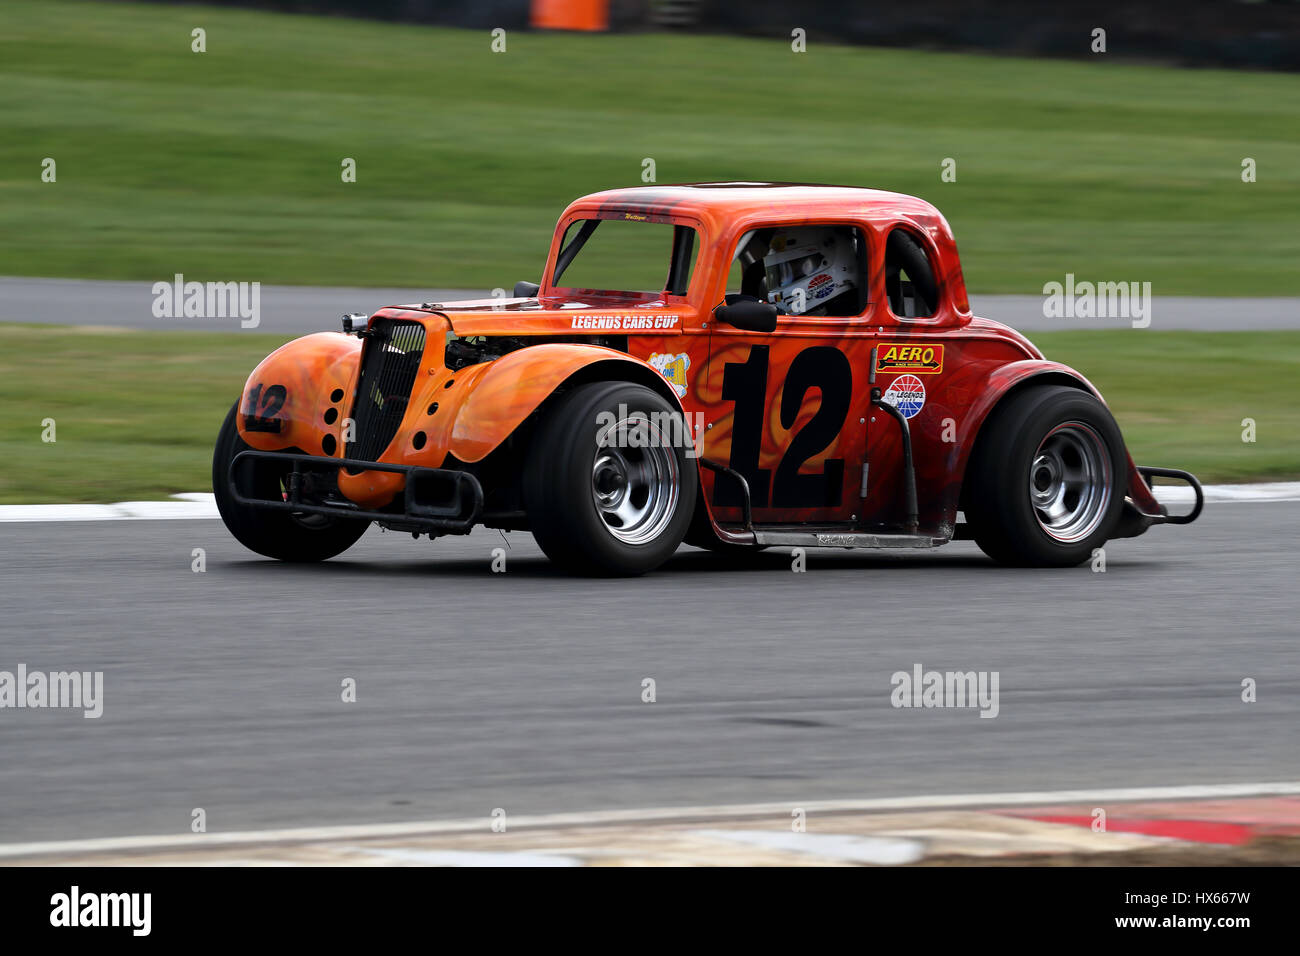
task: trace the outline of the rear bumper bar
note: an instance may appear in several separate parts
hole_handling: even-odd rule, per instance
[[[1152,477],[1163,477],[1183,481],[1191,487],[1195,500],[1191,511],[1185,514],[1170,515],[1162,505],[1160,515],[1146,515],[1152,519],[1152,523],[1188,524],[1194,521],[1201,513],[1204,503],[1204,495],[1199,481],[1189,472],[1177,469],[1137,465],[1136,469],[1150,488]]]
[[[1204,503],[1204,495],[1200,483],[1191,473],[1177,469],[1136,465],[1136,470],[1147,486],[1151,488],[1151,479],[1158,477],[1170,478],[1184,482],[1191,487],[1195,498],[1192,508],[1188,513],[1171,515],[1165,506],[1160,505],[1158,513],[1149,513],[1141,509],[1131,496],[1126,498],[1118,527],[1113,537],[1121,538],[1138,536],[1155,524],[1189,524],[1200,516]]]
[[[290,453],[246,450],[232,460],[227,478],[230,492],[235,501],[243,505],[308,514],[316,514],[355,520],[381,521],[408,530],[447,533],[468,533],[482,515],[484,497],[482,486],[475,475],[462,471]],[[308,493],[314,483],[323,479],[332,483],[340,468],[403,474],[406,479],[402,511],[379,511],[367,510],[348,504],[325,502],[315,499]],[[259,496],[254,490],[257,467],[263,464],[288,465],[284,475],[285,491],[279,499]]]

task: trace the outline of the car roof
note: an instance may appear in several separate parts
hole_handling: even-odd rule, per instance
[[[684,215],[717,221],[756,215],[769,215],[776,218],[807,213],[855,217],[868,221],[904,218],[942,219],[937,209],[925,200],[901,193],[861,187],[800,183],[738,181],[639,186],[606,190],[588,195],[572,203],[566,213],[596,205],[612,213],[639,213],[653,216]]]
[[[607,190],[587,195],[570,204],[561,218],[561,224],[581,218],[642,219],[663,222],[694,220],[715,241],[741,228],[753,228],[766,224],[805,224],[823,220],[859,222],[882,237],[902,222],[930,240],[936,254],[932,266],[959,314],[969,314],[969,305],[955,240],[945,217],[931,203],[911,195],[862,187],[780,182],[708,182],[665,185],[649,185]],[[557,231],[552,244],[552,257],[558,254],[561,234]]]

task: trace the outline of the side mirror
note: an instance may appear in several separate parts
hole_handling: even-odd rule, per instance
[[[541,288],[539,284],[522,280],[515,283],[513,293],[515,298],[528,298],[535,297]]]
[[[743,330],[762,333],[772,333],[776,328],[778,312],[775,305],[755,299],[746,298],[729,304],[719,305],[714,311],[715,319]]]

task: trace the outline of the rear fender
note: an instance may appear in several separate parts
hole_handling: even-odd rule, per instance
[[[1002,365],[991,372],[980,395],[961,425],[956,445],[957,457],[952,463],[952,473],[961,476],[964,485],[965,471],[981,428],[995,407],[1012,393],[1026,387],[1043,384],[1058,384],[1079,388],[1092,394],[1105,404],[1104,399],[1094,385],[1077,371],[1063,364],[1039,359],[1030,359]],[[1159,507],[1147,483],[1139,473],[1131,456],[1125,449],[1128,471],[1126,493],[1144,513],[1159,513]]]

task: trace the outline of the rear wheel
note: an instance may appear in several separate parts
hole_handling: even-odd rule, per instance
[[[1043,385],[1026,388],[997,407],[983,427],[967,470],[963,499],[965,516],[976,541],[985,553],[1002,563],[1032,566],[1072,566],[1083,562],[1112,535],[1121,514],[1125,492],[1126,458],[1120,430],[1105,405],[1092,394],[1066,386]]]
[[[369,522],[261,508],[241,504],[235,501],[229,487],[228,478],[230,464],[239,453],[251,447],[239,436],[236,419],[238,404],[229,411],[219,434],[213,457],[213,488],[219,512],[227,528],[240,543],[256,553],[288,562],[315,562],[325,560],[343,552],[358,540],[366,530]],[[283,475],[273,468],[261,467],[256,472],[257,496],[274,500],[283,493]]]
[[[678,548],[689,524],[696,499],[698,477],[694,463],[685,453],[693,444],[682,415],[666,399],[642,385],[600,382],[579,386],[549,407],[532,441],[524,475],[524,498],[533,535],[550,559],[571,572],[602,575],[632,575],[644,573],[662,564]]]

